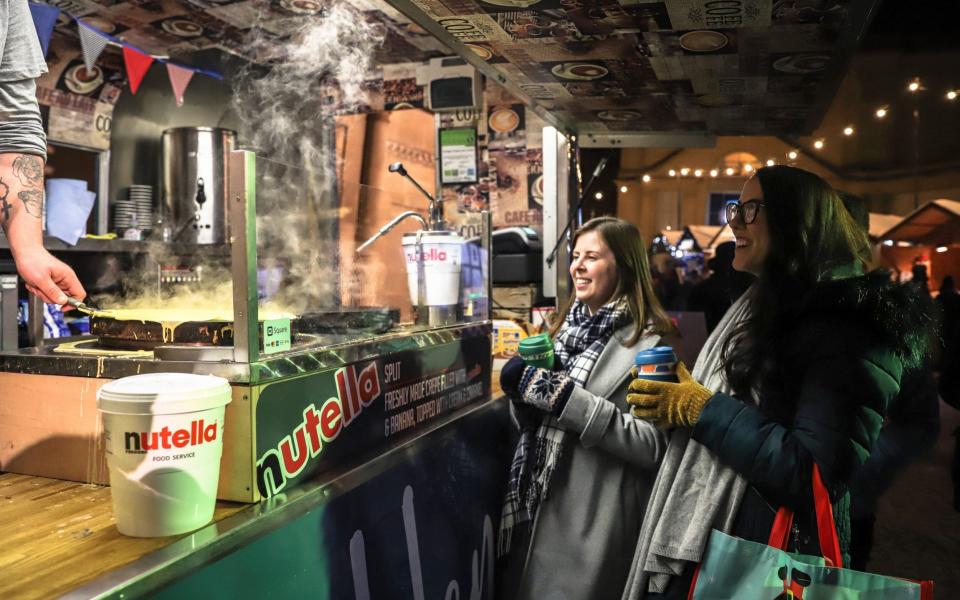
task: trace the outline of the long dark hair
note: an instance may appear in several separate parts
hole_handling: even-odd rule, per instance
[[[628,221],[612,217],[598,217],[585,222],[575,233],[572,241],[574,248],[580,236],[591,231],[596,231],[611,251],[616,261],[617,285],[610,300],[624,299],[629,314],[635,326],[634,331],[625,343],[627,347],[634,345],[644,333],[648,321],[652,321],[651,331],[664,336],[675,331],[672,323],[654,293],[651,274],[643,239],[637,227]],[[555,336],[562,326],[575,299],[573,291],[550,329],[551,338]]]
[[[768,253],[761,267],[758,279],[749,292],[749,316],[723,341],[722,360],[727,380],[736,394],[746,398],[769,381],[778,351],[787,328],[804,305],[815,286],[836,268],[854,266],[861,272],[870,261],[870,247],[866,232],[859,227],[829,184],[813,173],[794,167],[780,165],[758,169],[755,175],[762,189],[769,242]]]

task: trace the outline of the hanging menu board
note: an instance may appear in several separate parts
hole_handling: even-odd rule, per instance
[[[473,183],[477,181],[477,140],[476,129],[471,127],[440,129],[441,169],[442,176],[440,181],[444,184],[465,183]]]

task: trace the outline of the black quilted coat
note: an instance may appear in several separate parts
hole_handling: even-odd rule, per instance
[[[759,387],[759,407],[724,394],[716,394],[706,405],[693,431],[693,437],[716,453],[720,460],[736,469],[749,483],[731,534],[765,543],[777,508],[783,504],[797,511],[793,551],[819,555],[811,489],[812,464],[816,460],[830,493],[840,538],[841,551],[847,557],[849,545],[849,485],[856,469],[865,461],[879,432],[888,403],[898,394],[903,370],[918,366],[927,350],[932,321],[930,301],[915,293],[912,287],[890,283],[885,275],[872,274],[820,283],[805,299],[793,322],[788,323],[772,359],[773,367]]]

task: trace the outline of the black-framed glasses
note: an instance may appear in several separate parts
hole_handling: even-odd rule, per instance
[[[744,202],[738,201],[730,201],[725,204],[725,215],[727,224],[731,222],[739,215],[742,216],[744,224],[751,224],[755,221],[761,207],[767,203],[763,200],[757,199],[752,199]]]

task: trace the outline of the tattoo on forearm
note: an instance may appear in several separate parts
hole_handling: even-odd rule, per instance
[[[10,216],[10,211],[12,207],[7,200],[9,192],[9,186],[0,177],[0,212],[2,212],[4,222],[9,222]]]
[[[16,157],[12,164],[12,170],[14,174],[19,180],[22,185],[26,187],[41,187],[43,178],[43,165],[41,160],[35,156],[27,155],[21,155]]]
[[[42,217],[43,195],[42,190],[23,190],[18,193],[19,200],[21,200],[27,213],[32,216],[38,218]]]

